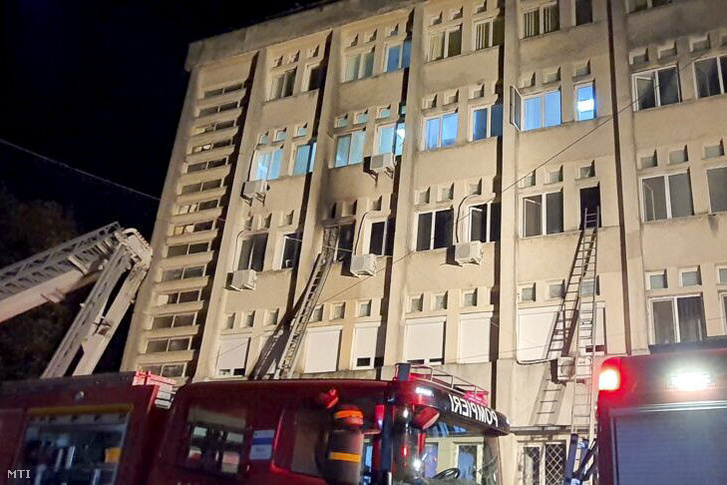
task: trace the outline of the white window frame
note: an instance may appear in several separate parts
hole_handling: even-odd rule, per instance
[[[699,266],[695,266],[693,267],[687,267],[679,269],[679,286],[682,288],[687,288],[698,287],[702,286],[702,279],[701,272]],[[694,285],[685,285],[683,279],[685,273],[689,273],[692,272],[696,272],[698,280],[698,283]]]
[[[538,93],[525,96],[521,95],[520,110],[521,108],[520,121],[522,127],[518,129],[521,131],[534,131],[563,125],[563,94],[560,88],[552,90],[544,91]],[[560,116],[560,123],[546,126],[545,123],[546,116],[545,103],[545,96],[558,91],[560,100],[559,106]],[[526,114],[526,102],[531,99],[536,99],[537,97],[540,101],[540,125],[535,128],[525,128]]]
[[[254,175],[251,180],[264,180],[268,181],[273,180],[277,180],[285,175],[285,170],[283,156],[284,154],[282,146],[277,146],[255,151]],[[275,154],[279,151],[280,153],[280,170],[278,176],[274,178],[269,178],[270,172],[274,164]],[[260,177],[259,170],[261,161],[260,158],[269,154],[270,156],[269,162],[267,165],[266,178],[264,179],[258,178]]]
[[[283,99],[284,98],[293,96],[295,93],[295,85],[297,74],[297,66],[293,66],[292,68],[287,68],[278,72],[273,74],[269,100]],[[288,83],[288,76],[292,71],[293,82],[292,80],[293,85],[290,94],[285,95],[285,87]],[[280,94],[279,96],[276,89],[279,79],[281,83],[280,90]]]
[[[669,288],[669,282],[668,275],[665,269],[660,271],[648,271],[645,273],[646,281],[646,286],[649,291],[661,291]],[[651,282],[651,276],[659,276],[663,277],[664,281],[664,288],[653,288]]]
[[[727,83],[725,81],[727,74],[722,72],[722,63],[720,62],[720,58],[727,57],[727,55],[717,55],[715,56],[696,59],[692,65],[693,73],[694,92],[698,99],[702,99],[720,95],[727,93]],[[716,62],[717,66],[718,79],[720,87],[720,93],[708,96],[700,97],[698,92],[697,73],[697,68],[696,63],[708,60],[713,60]]]
[[[716,277],[715,281],[717,282],[717,285],[727,285],[727,278],[723,281],[720,277],[720,270],[724,270],[727,271],[727,265],[722,264],[720,265],[716,265],[715,272],[716,270]]]
[[[560,441],[550,440],[546,442],[532,442],[520,443],[521,447],[521,454],[520,464],[521,468],[520,477],[520,483],[524,485],[532,485],[533,482],[529,480],[525,475],[526,471],[525,464],[525,452],[526,448],[539,449],[538,483],[544,484],[547,483],[551,483],[549,479],[555,478],[552,476],[548,476],[549,465],[546,463],[547,457],[546,446],[551,445],[562,445],[567,454],[567,448],[565,440]],[[562,466],[565,469],[567,458],[565,454]],[[556,475],[561,476],[558,472],[556,472]]]
[[[548,2],[538,6],[537,8],[530,9],[522,12],[522,38],[525,39],[533,38],[557,31],[561,29],[561,21],[559,9],[559,1]],[[525,15],[537,10],[538,12],[538,32],[530,36],[526,36],[525,27]],[[558,14],[558,28],[545,32],[545,17],[544,13],[547,8],[553,7],[554,5]]]
[[[470,109],[470,118],[469,141],[474,142],[488,139],[493,137],[492,132],[493,125],[492,120],[492,109],[497,103],[486,105],[475,106]],[[482,138],[475,139],[474,135],[475,125],[475,112],[481,110],[487,110],[486,120],[487,118],[487,127],[485,136]]]
[[[376,126],[374,141],[374,153],[378,155],[390,153],[395,156],[399,156],[403,155],[403,150],[406,139],[406,132],[402,140],[402,154],[396,154],[396,148],[398,137],[398,128],[400,127],[405,130],[405,123],[402,121],[397,121],[392,123],[383,123]],[[381,132],[386,128],[393,128],[393,146],[391,147],[391,151],[386,151],[384,152],[380,151],[381,147]]]
[[[472,229],[471,225],[472,217],[472,211],[480,206],[484,205],[487,206],[487,212],[485,226],[486,233],[485,236],[486,241],[482,243],[489,243],[494,241],[491,236],[492,210],[493,201],[482,203],[474,203],[467,207],[467,219],[465,223],[465,241],[472,241]]]
[[[718,293],[718,298],[719,298],[722,316],[722,330],[723,334],[727,332],[727,292],[722,291]]]
[[[381,332],[381,322],[370,322],[357,324],[354,328],[351,350],[351,357],[350,368],[353,370],[359,370],[374,369],[377,357],[376,353],[379,337],[378,332]],[[364,366],[357,365],[357,361],[358,357],[356,353],[356,347],[358,336],[359,338],[358,331],[364,329],[370,329],[372,328],[376,329],[377,334],[375,344],[374,354],[371,358],[371,364]]]
[[[675,343],[679,343],[682,342],[680,332],[679,317],[678,313],[677,300],[681,298],[700,298],[702,305],[703,311],[705,310],[704,305],[704,295],[700,292],[695,293],[691,293],[650,298],[648,300],[648,314],[651,337],[651,342],[656,342],[656,329],[654,319],[653,302],[666,301],[670,301],[672,304],[672,311],[674,330]],[[705,327],[707,322],[706,313],[703,313],[703,315]]]
[[[432,31],[428,33],[427,52],[427,62],[432,62],[449,58],[450,57],[455,57],[458,55],[462,55],[463,51],[463,23],[459,23],[445,28]],[[460,53],[452,56],[448,56],[450,33],[458,30],[460,31]],[[443,35],[442,50],[442,56],[435,59],[431,58],[432,54],[432,44],[434,37],[441,34]]]
[[[442,323],[443,332],[442,339],[442,345],[443,343],[441,362],[439,358],[430,359],[429,357],[420,360],[424,360],[423,365],[441,365],[445,363],[446,355],[446,350],[444,347],[446,340],[447,319],[443,316],[438,316],[434,317],[418,317],[405,320],[403,355],[405,360],[416,360],[414,359],[407,359],[410,353],[411,338],[410,333],[413,327],[424,324]]]
[[[531,283],[518,285],[518,303],[532,303],[538,301],[537,296],[537,284],[534,282]],[[533,293],[533,298],[526,300],[523,297],[523,290],[528,288],[532,289]]]
[[[545,299],[551,301],[561,300],[564,298],[566,289],[565,286],[565,281],[561,279],[562,280],[552,280],[545,283],[547,293]],[[551,295],[551,286],[559,285],[561,289],[560,295],[555,297]]]
[[[562,189],[532,194],[526,194],[521,196],[521,237],[524,238],[561,234],[565,232],[565,197]],[[526,229],[526,222],[525,199],[540,196],[541,200],[541,225],[539,234],[529,235],[525,235]],[[559,232],[548,233],[547,230],[547,194],[561,193],[562,210],[561,214],[562,230]]]
[[[366,156],[366,132],[365,128],[359,129],[340,134],[335,137],[334,151],[333,155],[334,159],[332,168],[341,168],[349,166],[362,164]],[[364,143],[361,161],[352,162],[352,150],[354,146],[353,141],[355,133],[363,133]],[[339,140],[347,136],[349,137],[349,143],[348,152],[345,165],[336,165],[336,158],[338,151]]]
[[[639,111],[658,108],[670,105],[663,105],[661,101],[661,95],[658,82],[658,72],[662,70],[674,69],[676,72],[678,87],[678,101],[670,104],[677,104],[683,101],[682,95],[680,73],[678,65],[675,64],[633,73],[632,74],[632,92],[634,103],[634,111]],[[648,76],[653,84],[654,90],[655,106],[652,108],[640,108],[638,100],[639,100],[637,82],[639,78],[645,79]]]
[[[416,231],[414,231],[414,239],[413,244],[414,250],[419,252],[439,250],[445,249],[451,245],[446,246],[437,248],[434,247],[436,220],[436,216],[438,212],[446,212],[448,211],[452,213],[452,231],[456,230],[455,225],[455,216],[453,208],[448,207],[438,209],[428,210],[415,213],[415,223]],[[427,214],[428,213],[432,215],[431,222],[429,242],[429,245],[428,249],[417,250],[419,235],[419,219],[421,215]],[[454,241],[454,234],[450,234],[450,240]]]
[[[472,47],[473,51],[478,51],[487,49],[493,47],[494,43],[494,34],[493,36],[495,18],[487,18],[489,19],[478,20],[474,22],[472,33]],[[484,25],[489,23],[488,29],[488,33],[487,38],[485,41],[485,46],[478,48],[477,45],[477,30],[480,25]]]
[[[411,39],[407,38],[396,41],[390,42],[385,45],[385,51],[386,53],[384,61],[384,67],[382,72],[386,73],[391,72],[396,72],[400,70],[406,68],[403,66],[404,58],[405,45],[408,41],[409,45],[409,55],[410,57],[409,62],[411,62]],[[394,48],[398,48],[399,52],[399,60],[397,68],[395,70],[391,71],[388,70],[389,64],[389,58],[391,49],[396,49]]]
[[[354,53],[349,53],[344,55],[344,61],[342,66],[343,70],[342,75],[342,83],[352,82],[375,76],[375,49],[371,46],[370,48],[361,50]],[[349,60],[350,60],[356,57],[358,58],[358,69],[353,78],[349,79],[346,78]],[[370,75],[365,75],[366,63],[364,62],[365,56],[370,53],[373,56]]]
[[[383,254],[376,256],[386,256],[386,250],[388,245],[391,244],[393,249],[393,241],[389,241],[390,236],[394,237],[393,229],[395,229],[389,226],[395,222],[392,219],[387,217],[372,219],[366,222],[365,229],[364,246],[366,253],[369,253],[371,246],[372,233],[373,225],[379,223],[384,223],[383,248]]]
[[[588,121],[593,120],[598,118],[598,114],[596,108],[596,94],[595,83],[592,79],[591,81],[584,82],[574,85],[573,95],[574,97],[574,121],[579,122],[584,121]],[[591,87],[593,95],[593,107],[592,109],[593,113],[593,117],[589,118],[579,119],[578,100],[578,91],[579,89],[587,86]]]
[[[331,304],[329,321],[340,320],[344,320],[346,315],[346,302],[337,302],[332,304]],[[336,312],[340,307],[342,310],[341,316],[336,316]]]
[[[459,127],[460,119],[458,110],[454,110],[438,114],[433,116],[424,117],[424,122],[421,151],[432,151],[453,146],[456,146],[459,135]],[[457,121],[457,131],[455,139],[453,143],[446,146],[442,145],[443,122],[443,118],[450,115],[456,115]],[[429,120],[439,119],[439,126],[437,143],[435,147],[427,148],[427,135],[428,131],[427,127]]]
[[[692,188],[692,182],[690,172],[687,168],[687,170],[673,171],[666,173],[649,175],[640,177],[639,180],[640,193],[642,208],[642,221],[646,223],[652,222],[656,222],[673,219],[672,213],[670,189],[670,185],[668,182],[668,177],[678,175],[687,174],[689,181],[690,192],[692,199],[692,215],[694,215],[694,196]],[[666,219],[659,219],[647,220],[646,213],[646,200],[644,192],[644,181],[645,179],[661,178],[665,186],[665,195],[667,215]]]

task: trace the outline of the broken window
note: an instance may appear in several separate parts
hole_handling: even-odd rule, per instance
[[[706,333],[702,296],[686,296],[684,297],[674,297],[651,300],[652,320],[654,328],[655,344],[664,344],[704,340]]]
[[[258,234],[242,240],[238,270],[247,270],[251,269],[257,271],[263,271],[265,253],[267,241],[267,234]]]
[[[452,226],[453,218],[451,209],[419,214],[418,220],[417,243],[416,251],[420,251],[447,247],[452,244]]]
[[[640,110],[663,106],[680,102],[680,89],[678,71],[676,67],[669,67],[661,69],[635,74],[633,76],[634,82],[635,96],[637,99],[637,109]]]
[[[725,93],[727,89],[727,56],[718,57],[696,61],[694,66],[698,97],[701,98]]]
[[[342,262],[346,262],[350,261],[353,248],[354,230],[354,224],[348,224],[339,227],[339,234],[336,249],[335,261]]]
[[[690,181],[688,172],[666,176],[660,176],[642,179],[644,214],[645,221],[661,220],[669,218],[683,217],[693,215],[693,207]]]
[[[306,91],[310,91],[318,89],[322,87],[324,71],[324,67],[319,64],[318,65],[310,66],[308,68],[308,78],[307,87]]]
[[[576,26],[581,25],[593,22],[592,0],[575,0],[575,10]]]

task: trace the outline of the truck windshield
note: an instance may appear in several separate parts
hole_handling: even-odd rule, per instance
[[[495,485],[500,483],[499,467],[499,455],[496,438],[484,436],[481,429],[454,418],[441,416],[424,430],[417,424],[415,410],[406,405],[397,415],[394,438],[394,483],[452,483],[472,485]]]

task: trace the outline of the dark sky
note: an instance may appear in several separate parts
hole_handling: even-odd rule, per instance
[[[323,2],[278,0],[225,2],[210,0],[191,2],[177,1],[61,0],[5,0],[0,9],[0,138],[77,168],[154,196],[160,196],[188,78],[184,65],[188,42],[232,30],[304,5]],[[150,237],[158,201],[81,175],[0,144],[0,182],[19,198],[55,200],[70,208],[84,232],[118,219],[123,225],[138,227]]]

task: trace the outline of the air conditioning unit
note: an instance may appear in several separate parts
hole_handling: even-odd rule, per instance
[[[266,180],[251,180],[253,181],[248,181],[243,184],[242,196],[249,199],[253,199],[258,197],[264,194],[268,189],[268,184]]]
[[[376,155],[371,156],[369,168],[371,172],[377,173],[386,172],[393,172],[395,166],[395,162],[393,153],[386,153],[382,154]]]
[[[230,286],[233,290],[241,291],[244,289],[255,289],[257,280],[257,273],[255,270],[251,270],[238,270],[233,272],[232,275]]]
[[[353,275],[358,277],[367,275],[372,277],[376,271],[376,254],[364,254],[362,255],[352,255],[350,262],[350,271]]]
[[[460,265],[469,264],[480,264],[483,256],[483,249],[481,241],[470,241],[455,245],[455,262]]]

